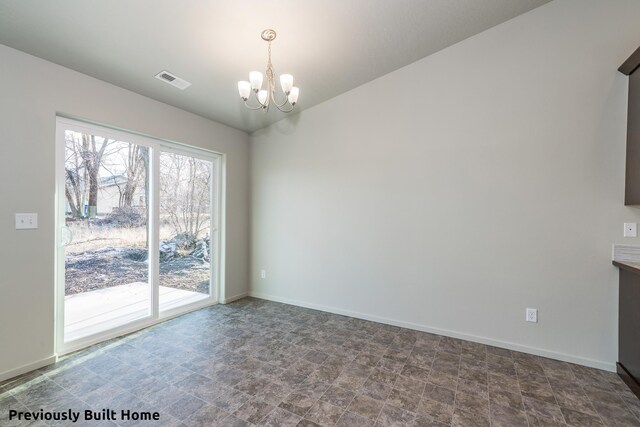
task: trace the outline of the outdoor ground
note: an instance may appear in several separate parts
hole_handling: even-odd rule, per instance
[[[136,282],[146,282],[148,278],[148,264],[146,258],[146,232],[144,228],[117,228],[69,224],[73,237],[73,242],[66,247],[65,274],[65,294],[69,295]],[[173,288],[208,294],[210,263],[185,254],[170,260],[160,260],[160,285]]]

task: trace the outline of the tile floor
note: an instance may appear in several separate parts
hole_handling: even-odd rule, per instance
[[[251,298],[228,305],[220,305],[198,311],[126,337],[101,344],[64,358],[57,364],[0,385],[0,425],[45,425],[9,422],[8,409],[39,411],[43,410],[128,409],[160,412],[160,422],[137,422],[142,425],[181,426],[405,426],[640,426],[640,402],[615,374],[474,343]],[[108,426],[116,423],[106,421],[72,425]],[[137,424],[118,420],[121,425]]]

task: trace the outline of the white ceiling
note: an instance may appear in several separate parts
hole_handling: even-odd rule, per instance
[[[250,132],[283,118],[284,114],[271,110],[267,113],[246,110],[237,93],[237,80],[247,80],[250,70],[264,71],[268,46],[259,36],[264,28],[274,28],[278,35],[271,48],[275,73],[292,73],[300,90],[298,110],[303,110],[442,49],[548,2],[549,0],[185,0],[1,0],[0,5],[0,43],[4,44],[219,122]],[[154,78],[161,70],[168,70],[193,84],[183,92]]]

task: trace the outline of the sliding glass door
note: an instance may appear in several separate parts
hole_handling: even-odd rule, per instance
[[[160,268],[159,280],[160,290],[159,295],[160,311],[166,311],[178,306],[208,298],[211,294],[212,262],[212,236],[217,236],[217,229],[211,225],[218,222],[213,209],[215,196],[213,179],[216,174],[213,161],[175,152],[160,151],[159,182],[160,186],[159,205],[159,233],[160,243],[159,252]]]
[[[221,155],[165,142],[142,136],[66,119],[59,118],[57,124],[57,222],[59,232],[57,238],[57,333],[58,353],[64,353],[153,323],[163,318],[216,302],[219,277],[220,243],[219,238],[221,178]]]
[[[64,129],[64,219],[63,231],[64,244],[64,329],[65,341],[71,341],[151,316],[151,293],[149,267],[149,166],[150,147],[107,136],[97,131]]]

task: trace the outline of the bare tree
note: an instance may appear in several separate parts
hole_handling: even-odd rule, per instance
[[[65,135],[66,148],[65,153],[65,194],[72,216],[76,218],[80,218],[84,217],[83,207],[86,197],[86,193],[84,183],[84,163],[81,154],[81,146],[78,138],[75,138],[73,133],[67,132]]]
[[[95,217],[97,212],[98,193],[100,184],[99,179],[100,170],[103,165],[104,160],[110,153],[107,148],[114,145],[114,140],[88,134],[68,131],[65,136],[66,142],[66,157],[65,161],[66,177],[66,183],[65,194],[72,214],[76,217]],[[85,201],[88,206],[88,212],[84,212]]]
[[[81,153],[88,176],[89,185],[88,194],[88,216],[93,219],[97,213],[97,207],[99,184],[99,173],[103,156],[107,147],[111,141],[105,138],[99,138],[103,140],[99,144],[95,135],[82,134],[82,149]]]
[[[210,218],[210,192],[211,166],[209,162],[186,156],[170,153],[162,153],[160,165],[161,194],[160,205],[162,215],[172,226],[176,235],[183,234],[193,242],[197,241],[203,232],[208,229]]]

